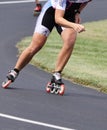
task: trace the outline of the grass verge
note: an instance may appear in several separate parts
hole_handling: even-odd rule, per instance
[[[107,93],[107,20],[103,20],[101,21],[97,21],[88,23],[84,23],[85,28],[86,26],[86,31],[80,34],[78,34],[78,37],[74,48],[73,53],[70,59],[63,72],[63,77],[72,81],[73,82],[78,83],[84,85],[88,87],[94,88],[100,91]],[[54,69],[56,59],[59,51],[62,46],[62,41],[59,35],[57,34],[55,29],[54,29],[49,37],[47,42],[41,51],[33,57],[32,61],[30,63],[47,71],[50,72]],[[31,41],[31,37],[24,37],[17,45],[17,47],[19,51],[19,54],[28,46]]]

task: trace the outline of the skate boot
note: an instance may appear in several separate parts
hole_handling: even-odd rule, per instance
[[[34,10],[33,15],[35,16],[40,14],[42,8],[41,4],[37,4]]]
[[[48,83],[46,87],[47,94],[48,93],[52,93],[62,95],[64,94],[65,88],[63,81],[62,83],[61,74],[59,73],[54,73],[52,77],[51,82]]]
[[[2,82],[2,86],[3,88],[7,88],[12,82],[15,82],[13,81],[17,78],[18,74],[15,70],[10,70],[12,71],[8,71],[10,72],[8,73],[4,82]]]

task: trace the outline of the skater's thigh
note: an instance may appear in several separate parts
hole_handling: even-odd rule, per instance
[[[54,11],[56,11],[51,7],[48,8],[48,9],[42,12],[41,13],[38,18],[37,21],[36,25],[35,30],[34,32],[44,35],[47,37],[48,37],[48,36],[52,30],[55,25],[54,15]]]
[[[47,37],[43,35],[38,33],[34,33],[33,36],[32,41],[30,45],[30,47],[32,47],[33,49],[37,48],[35,49],[40,48],[45,44],[45,43],[47,39]]]
[[[64,29],[61,34],[61,36],[64,42],[69,42],[77,40],[76,39],[77,34],[75,30],[71,28],[64,28]]]

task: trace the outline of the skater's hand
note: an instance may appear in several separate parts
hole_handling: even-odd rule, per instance
[[[78,33],[80,33],[84,31],[85,31],[85,27],[83,25],[74,23],[73,29]]]

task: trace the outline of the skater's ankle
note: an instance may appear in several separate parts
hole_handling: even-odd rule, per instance
[[[61,73],[55,72],[55,74],[54,72],[51,80],[51,83],[55,83],[60,85],[63,84],[61,76]]]
[[[55,71],[53,72],[53,76],[57,77],[55,76],[61,77],[61,72],[63,71]]]
[[[53,73],[57,73],[61,74],[62,72],[62,70],[56,71],[58,70],[55,70],[51,73],[55,74]]]
[[[57,72],[54,72],[53,75],[54,76],[56,80],[60,80],[61,78],[61,73]]]
[[[14,68],[14,71],[17,73],[19,73],[19,70],[16,68]]]

